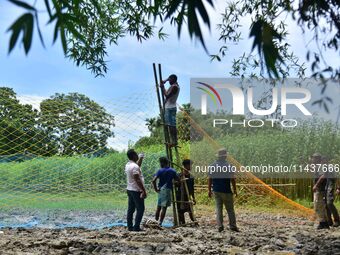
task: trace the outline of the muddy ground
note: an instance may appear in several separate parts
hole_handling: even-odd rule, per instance
[[[312,222],[298,217],[274,215],[267,213],[242,212],[238,214],[238,223],[241,233],[230,232],[227,228],[222,234],[217,231],[213,217],[199,217],[199,227],[165,228],[161,230],[150,228],[145,228],[145,232],[128,232],[125,227],[115,227],[98,229],[70,228],[49,229],[45,228],[10,228],[6,227],[1,229],[0,236],[0,254],[105,254],[236,254],[333,254],[340,254],[340,228],[332,228],[328,230],[316,231]]]

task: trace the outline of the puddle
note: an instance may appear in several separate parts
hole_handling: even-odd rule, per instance
[[[63,211],[58,211],[24,211],[0,212],[0,229],[7,228],[41,228],[52,229],[75,228],[83,228],[92,230],[115,227],[126,227],[126,223],[124,214],[118,214],[111,212],[78,211]],[[168,228],[173,226],[170,218],[168,218],[162,226]],[[151,215],[146,215],[145,217],[149,216],[152,217]]]

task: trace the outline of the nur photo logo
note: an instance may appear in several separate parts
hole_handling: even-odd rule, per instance
[[[287,105],[293,105],[297,107],[305,116],[312,115],[308,109],[303,105],[311,100],[311,93],[308,89],[299,87],[292,87],[272,88],[272,99],[273,99],[271,107],[268,109],[257,109],[254,105],[254,89],[252,86],[245,91],[231,84],[215,84],[211,85],[201,82],[196,82],[199,84],[204,86],[208,88],[197,87],[198,89],[203,91],[201,98],[201,111],[202,115],[207,115],[207,94],[212,100],[216,107],[217,106],[216,97],[219,102],[221,107],[223,106],[221,97],[217,90],[222,91],[221,93],[226,90],[231,93],[232,97],[232,114],[234,115],[245,114],[245,101],[247,102],[248,110],[252,113],[256,115],[263,116],[269,115],[275,112],[279,105],[279,91],[281,95],[281,103],[282,115],[287,115]],[[297,94],[303,96],[299,98],[290,98],[290,94]]]
[[[279,84],[276,86],[272,86],[264,90],[264,87],[269,84],[263,84],[263,81],[256,80],[248,82],[246,87],[242,86],[242,79],[217,79],[211,78],[209,79],[192,79],[191,86],[191,102],[194,107],[199,110],[201,115],[205,116],[209,114],[215,114],[219,116],[213,119],[212,124],[214,128],[218,125],[227,125],[234,126],[238,125],[242,127],[262,127],[269,123],[273,127],[277,124],[281,124],[282,127],[294,127],[298,125],[298,118],[312,116],[312,112],[309,108],[312,100],[312,93],[309,88],[301,86],[295,86],[291,84]],[[229,115],[238,115],[251,116],[241,121],[236,122],[234,119],[227,119],[221,118],[221,112]],[[264,101],[260,94],[266,92],[266,105],[261,105],[258,103]],[[281,118],[272,118],[273,115],[279,115]]]

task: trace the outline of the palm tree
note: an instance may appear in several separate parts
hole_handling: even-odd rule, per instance
[[[147,126],[149,131],[152,133],[154,133],[158,127],[159,128],[161,125],[161,121],[159,117],[156,117],[152,118],[148,118],[144,121],[146,121],[146,126]]]

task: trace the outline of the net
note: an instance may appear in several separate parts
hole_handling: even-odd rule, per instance
[[[109,226],[113,224],[123,224],[122,220],[127,207],[127,200],[125,191],[126,183],[124,169],[127,160],[125,151],[129,148],[135,148],[137,152],[144,152],[146,156],[142,168],[149,195],[146,201],[147,215],[152,215],[157,202],[156,194],[151,191],[151,181],[155,172],[159,167],[158,158],[165,155],[165,149],[157,99],[154,87],[141,92],[130,93],[127,97],[96,102],[85,96],[75,93],[66,95],[57,94],[50,98],[40,98],[17,96],[12,89],[0,88],[0,207],[5,226],[24,223],[30,226],[73,226],[84,225],[88,227]],[[266,183],[255,176],[238,174],[239,195],[236,201],[238,205],[262,205],[268,207],[290,209],[305,216],[312,216],[312,210],[289,199],[282,188],[279,193],[278,188],[294,186],[294,194],[298,185],[308,190],[312,184],[306,180],[298,184],[292,180],[279,183]],[[224,146],[209,135],[190,116],[190,105],[180,106],[177,117],[180,146],[179,151],[181,159],[190,158],[190,134],[195,133],[198,138],[206,140],[213,151]],[[213,205],[207,197],[206,180],[198,180],[196,187],[198,202],[197,208]],[[227,159],[238,168],[237,155],[232,155]],[[302,199],[308,197],[312,193],[308,191],[300,195]],[[337,146],[335,150],[340,151]]]

